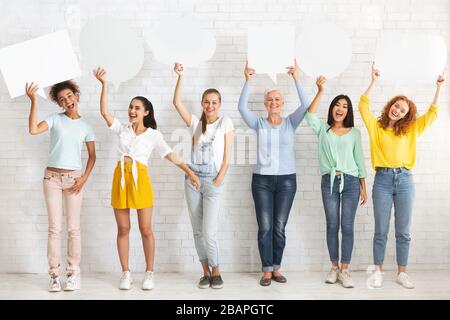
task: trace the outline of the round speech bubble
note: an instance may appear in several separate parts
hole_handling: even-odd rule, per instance
[[[175,18],[168,19],[159,23],[156,27],[150,30],[145,36],[149,46],[153,51],[155,59],[159,62],[166,65],[172,65],[176,62],[180,62],[187,66],[197,66],[202,62],[209,60],[214,55],[216,48],[216,41],[213,33],[202,29],[199,22],[192,17],[187,17]]]
[[[144,50],[142,42],[128,25],[120,20],[110,17],[102,16],[93,18],[83,27],[80,37],[80,44],[82,64],[90,70],[100,66],[106,70],[108,75],[108,79],[114,84],[117,90],[121,83],[131,79],[141,70],[144,60]]]
[[[352,57],[352,45],[351,40],[344,30],[334,24],[328,23],[313,23],[309,24],[305,24],[296,40],[296,52],[297,60],[301,69],[310,77],[315,77],[322,75],[329,79],[339,76],[348,66]]]
[[[435,82],[439,74],[443,73],[447,60],[447,50],[445,42],[442,36],[429,34],[395,31],[385,31],[380,37],[377,42],[377,47],[375,55],[375,64],[381,73],[382,79],[397,84],[430,84]]]

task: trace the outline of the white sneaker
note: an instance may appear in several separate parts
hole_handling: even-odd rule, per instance
[[[368,286],[372,288],[381,288],[382,286],[383,280],[383,276],[381,271],[377,270],[376,269],[368,279]]]
[[[48,290],[50,292],[58,292],[62,290],[59,276],[54,276],[56,277],[51,277]]]
[[[405,288],[409,289],[413,289],[414,288],[414,284],[411,281],[408,274],[404,272],[400,272],[397,277],[397,283],[401,285]]]
[[[354,287],[354,283],[352,279],[348,270],[347,269],[339,272],[338,276],[338,280],[342,285],[345,288],[352,288]]]
[[[80,289],[81,276],[76,274],[71,274],[67,276],[66,285],[64,289],[66,291],[74,291]]]
[[[145,290],[151,290],[154,288],[154,284],[153,273],[152,271],[146,271],[142,285],[142,289]]]
[[[128,290],[130,289],[133,282],[130,271],[126,271],[122,273],[122,276],[120,280],[119,287],[120,290]]]
[[[325,283],[332,284],[336,283],[338,278],[339,268],[333,266],[329,272],[328,273],[326,277]]]

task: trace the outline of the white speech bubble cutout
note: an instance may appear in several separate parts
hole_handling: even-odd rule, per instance
[[[182,17],[180,18],[168,19],[160,23],[146,34],[146,39],[150,48],[153,50],[155,60],[166,65],[172,65],[176,62],[182,63],[186,66],[194,67],[205,61],[209,60],[214,55],[216,48],[216,41],[213,33],[202,29],[198,21],[191,17]]]
[[[300,69],[309,76],[314,78],[320,75],[322,75],[329,79],[339,76],[349,66],[352,56],[352,46],[351,39],[343,29],[331,23],[313,23],[309,24],[304,24],[300,33],[296,40],[296,56]]]
[[[267,73],[274,83],[276,83],[276,75],[279,73],[286,73],[286,67],[294,65],[295,53],[295,28],[292,26],[261,26],[259,27],[248,27],[248,64],[252,69],[253,67],[258,74]]]
[[[120,84],[131,79],[137,75],[143,66],[144,60],[144,48],[142,42],[128,25],[122,21],[111,17],[103,16],[92,18],[83,28],[80,35],[80,44],[82,65],[90,71],[98,67],[104,68],[107,73],[108,80],[115,85],[117,91],[119,88]]]
[[[377,47],[375,55],[375,65],[380,71],[382,79],[397,84],[429,84],[435,82],[438,75],[442,73],[447,61],[447,51],[444,39],[440,35],[417,34],[395,31],[386,31],[380,37],[377,42]]]
[[[47,87],[60,82],[79,77],[81,73],[78,61],[73,49],[68,32],[63,30],[17,44],[6,47],[0,50],[0,68],[11,98],[15,98],[25,94],[25,84],[33,82],[39,85],[40,89],[36,92],[45,99],[46,97],[43,88]]]

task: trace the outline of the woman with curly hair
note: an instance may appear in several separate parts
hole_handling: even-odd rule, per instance
[[[433,102],[424,115],[417,117],[417,109],[413,101],[402,95],[395,96],[386,104],[381,115],[377,120],[369,109],[370,103],[369,94],[380,75],[379,71],[372,66],[372,80],[368,88],[361,97],[359,104],[360,113],[369,133],[372,165],[376,172],[372,194],[374,207],[375,227],[373,242],[373,250],[375,270],[369,279],[369,286],[380,289],[383,280],[382,267],[384,261],[392,204],[394,205],[396,247],[396,257],[398,268],[397,283],[408,289],[415,288],[406,271],[410,242],[410,228],[415,190],[414,185],[412,171],[416,158],[416,138],[421,135],[427,127],[431,125],[437,117],[440,89],[445,79],[440,75],[436,82],[437,86]]]

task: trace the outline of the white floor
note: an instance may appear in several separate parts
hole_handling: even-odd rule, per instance
[[[380,289],[369,289],[366,285],[367,274],[363,272],[351,272],[356,286],[354,289],[346,289],[338,284],[331,285],[323,283],[325,273],[313,272],[304,273],[296,272],[286,272],[285,276],[289,279],[287,284],[274,283],[268,287],[260,287],[259,282],[260,274],[254,273],[226,273],[222,275],[225,282],[224,289],[197,289],[196,284],[200,275],[189,273],[165,273],[155,274],[156,286],[152,291],[141,291],[142,274],[135,273],[133,288],[127,292],[117,289],[119,274],[111,274],[97,273],[83,274],[81,290],[74,292],[65,292],[51,293],[47,292],[48,279],[46,274],[0,274],[0,300],[11,299],[15,300],[30,299],[98,299],[102,300],[119,299],[162,299],[175,300],[192,299],[196,300],[213,299],[221,300],[236,299],[264,300],[269,299],[411,299],[450,299],[450,271],[416,272],[409,273],[417,287],[411,290],[405,289],[396,284],[394,271],[385,272],[384,288]]]

